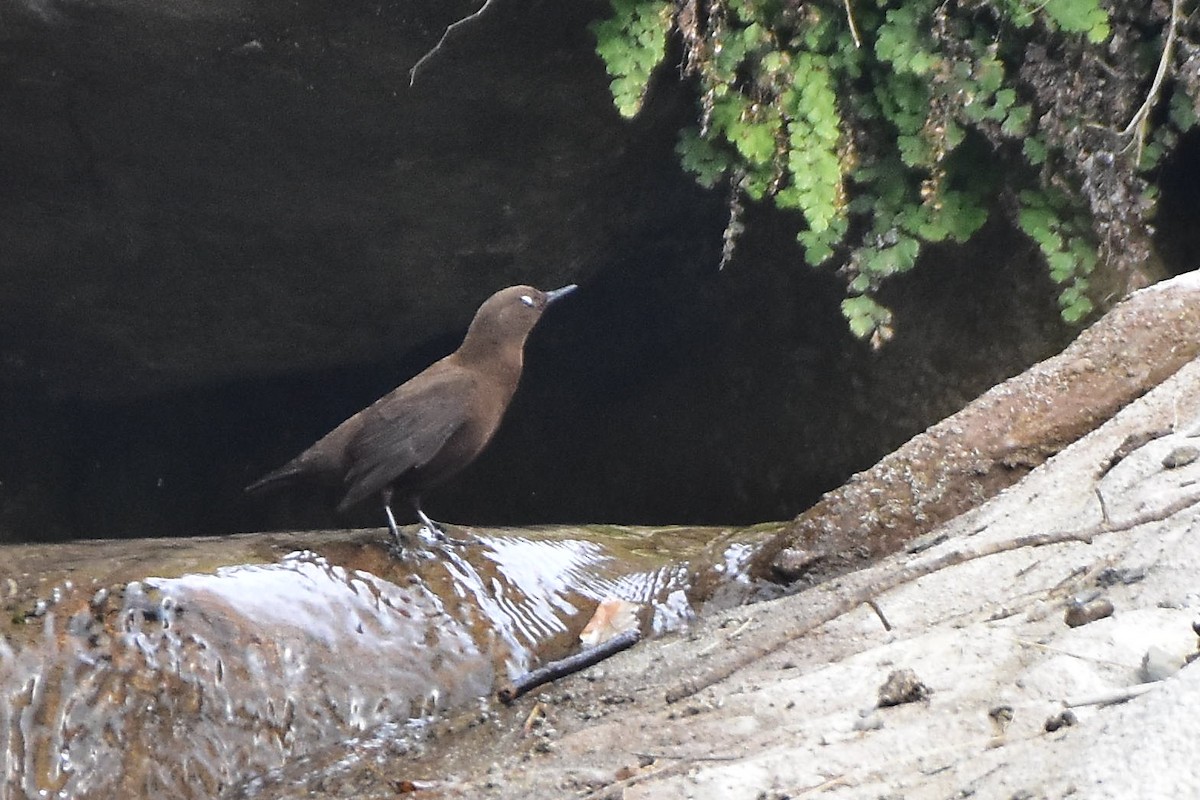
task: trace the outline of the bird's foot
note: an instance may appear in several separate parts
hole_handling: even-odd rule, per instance
[[[409,543],[404,535],[400,531],[396,523],[389,505],[385,503],[384,508],[386,513],[390,538],[388,542],[388,549],[395,557],[400,558],[404,557],[406,547]]]
[[[441,524],[434,521],[418,507],[416,512],[422,524],[418,532],[425,534],[424,538],[431,543],[445,543],[449,540]]]
[[[403,559],[412,549],[412,542],[405,536],[397,530],[390,530],[386,544],[386,548],[391,555],[398,559]]]
[[[418,535],[425,544],[433,546],[438,545],[442,545],[455,542],[448,536],[443,528],[439,526],[431,526],[423,524],[418,529]]]
[[[484,540],[470,532],[470,530],[455,526],[453,535],[443,528],[439,533],[437,541],[439,545],[455,548],[461,548],[483,544]]]
[[[454,529],[453,535],[447,529],[447,525],[429,520],[418,529],[418,535],[424,543],[434,546],[464,547],[481,543],[480,539],[456,526],[448,526]]]

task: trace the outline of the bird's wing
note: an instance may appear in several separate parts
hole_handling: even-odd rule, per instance
[[[462,372],[444,372],[419,383],[417,389],[405,384],[364,411],[365,420],[347,447],[349,468],[344,478],[347,492],[338,509],[344,510],[380,491],[406,473],[424,466],[438,454],[453,435],[467,421],[467,411],[463,400],[472,394],[471,378]]]

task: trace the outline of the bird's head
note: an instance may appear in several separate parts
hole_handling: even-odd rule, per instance
[[[496,292],[483,303],[476,313],[460,351],[473,356],[488,357],[487,353],[499,351],[521,351],[529,334],[548,306],[577,288],[574,283],[559,289],[545,292],[526,285],[509,287]]]

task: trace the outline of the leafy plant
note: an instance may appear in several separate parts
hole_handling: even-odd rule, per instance
[[[632,117],[640,110],[652,71],[663,59],[672,17],[669,4],[652,0],[612,0],[613,17],[593,24],[593,32],[597,39],[597,51],[604,61],[613,79],[610,85],[616,107],[623,116]]]
[[[1082,210],[1063,194],[1051,191],[1026,190],[1020,193],[1019,228],[1036,242],[1047,262],[1051,278],[1063,287],[1058,299],[1064,319],[1070,322],[1077,322],[1087,316],[1095,307],[1087,294],[1089,287],[1088,278],[1097,264],[1096,249],[1082,220]]]
[[[1094,308],[1089,277],[1099,267],[1125,268],[1147,250],[1153,195],[1143,176],[1182,131],[1197,125],[1197,81],[1178,81],[1153,126],[1149,114],[1171,70],[1183,57],[1180,1],[1174,0],[1167,19],[1155,4],[1124,4],[1120,18],[1111,17],[1099,0],[984,0],[956,5],[935,0],[611,0],[614,16],[593,26],[599,52],[612,76],[613,100],[622,115],[636,115],[672,31],[682,43],[683,70],[698,88],[696,123],[682,132],[676,149],[682,163],[703,186],[732,188],[726,258],[740,228],[741,199],[766,202],[804,217],[797,239],[809,264],[833,263],[845,278],[848,296],[841,307],[853,333],[879,346],[893,334],[894,320],[875,295],[888,278],[915,268],[925,243],[968,240],[997,209],[1007,210],[1020,230],[1036,242],[1056,283],[1064,319],[1082,321]],[[1143,30],[1159,30],[1157,47],[1141,45]],[[1108,40],[1119,22],[1122,35]]]

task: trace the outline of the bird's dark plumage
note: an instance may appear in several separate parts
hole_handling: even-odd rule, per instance
[[[547,293],[528,286],[509,287],[492,295],[477,311],[460,348],[350,418],[285,465],[247,487],[247,493],[309,479],[340,483],[346,492],[338,506],[340,512],[373,496],[381,497],[392,536],[400,538],[390,506],[393,493],[407,498],[425,525],[435,527],[419,506],[422,492],[449,479],[476,458],[492,438],[514,394],[522,370],[524,342],[547,306],[576,287],[572,285]]]

